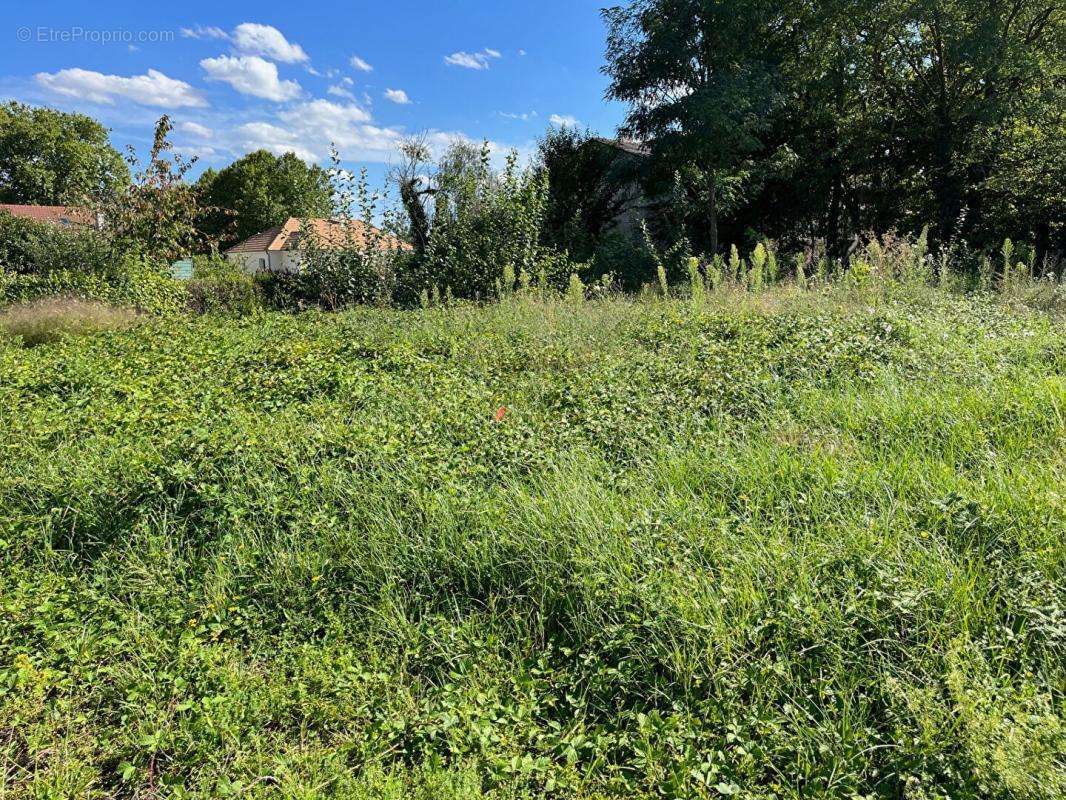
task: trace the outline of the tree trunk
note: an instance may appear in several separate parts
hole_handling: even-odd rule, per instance
[[[955,235],[963,206],[963,183],[955,165],[955,128],[951,120],[945,98],[938,114],[939,119],[936,128],[936,139],[934,152],[935,170],[933,177],[933,189],[937,210],[937,249],[946,246]]]
[[[1051,241],[1051,235],[1050,224],[1046,219],[1038,223],[1035,240],[1035,262],[1038,275],[1042,277],[1047,273],[1049,256]]]
[[[416,252],[419,256],[423,255],[428,244],[430,232],[430,224],[429,219],[421,200],[421,196],[424,192],[418,191],[415,179],[400,182],[400,189],[401,201],[410,219],[412,237]]]
[[[709,236],[712,255],[718,254],[719,250],[718,215],[718,209],[716,183],[716,176],[712,173],[710,184],[708,209],[709,219]]]
[[[826,232],[826,253],[832,261],[842,257],[841,236],[841,219],[843,186],[841,171],[838,163],[834,162],[830,202]]]

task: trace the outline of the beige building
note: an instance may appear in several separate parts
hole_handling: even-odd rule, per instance
[[[257,234],[227,249],[224,253],[227,259],[242,266],[245,271],[252,273],[269,271],[294,273],[299,272],[302,253],[301,242],[307,247],[306,232],[302,229],[303,221],[292,216],[283,224]],[[318,218],[304,221],[311,226],[315,243],[322,248],[359,247],[375,247],[382,250],[411,250],[411,245],[360,220],[341,221]]]

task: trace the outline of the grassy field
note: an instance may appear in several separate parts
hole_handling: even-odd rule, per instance
[[[0,797],[518,798],[1063,798],[1066,783],[1066,319],[988,298],[892,288],[717,292],[703,302],[606,300],[579,304],[522,299],[482,308],[172,319],[30,347],[0,340]]]

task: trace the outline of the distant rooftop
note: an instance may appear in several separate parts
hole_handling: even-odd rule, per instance
[[[60,226],[92,226],[96,224],[96,217],[90,209],[72,206],[48,205],[0,204],[0,213],[7,212],[16,217],[33,220],[39,222],[46,222]]]
[[[382,249],[412,249],[411,245],[360,220],[345,221],[315,218],[308,221],[318,242],[327,246],[339,246],[349,242],[362,247],[373,237],[381,237]],[[281,251],[289,251],[298,249],[302,232],[302,224],[300,218],[290,217],[285,223],[254,235],[226,250],[226,253]]]
[[[622,138],[612,139],[601,137],[597,137],[593,140],[633,155],[642,156],[647,156],[651,155],[651,151],[647,144],[636,140]]]

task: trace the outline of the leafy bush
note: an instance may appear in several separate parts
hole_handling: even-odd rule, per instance
[[[19,218],[5,213],[0,215],[0,304],[61,296],[93,299],[119,306],[128,306],[151,313],[170,313],[180,310],[185,304],[184,287],[172,278],[167,267],[124,251],[107,230],[80,227],[62,228],[52,224]]]
[[[113,275],[121,269],[110,239],[102,232],[88,227],[65,227],[14,216],[6,212],[0,212],[0,268],[13,273],[42,275],[74,269],[94,275],[105,277]]]
[[[186,283],[189,308],[197,313],[227,313],[240,315],[255,314],[263,308],[262,296],[259,285],[254,277],[232,262],[216,254],[195,257],[193,278]]]
[[[67,297],[55,297],[26,302],[18,303],[0,310],[0,329],[10,336],[19,337],[27,347],[54,341],[64,336],[83,335],[128,327],[134,323],[136,316],[131,310],[107,305],[99,302]]]
[[[172,278],[168,270],[135,257],[128,257],[119,261],[119,266],[103,274],[74,268],[60,269],[39,273],[15,273],[0,269],[0,303],[22,302],[57,296],[73,297],[121,306],[128,306],[143,312],[155,314],[168,314],[180,311],[186,306],[185,286]]]
[[[398,279],[410,295],[436,286],[438,291],[448,289],[456,298],[480,300],[494,298],[513,289],[519,274],[540,275],[562,288],[571,270],[558,253],[540,243],[547,205],[547,175],[543,171],[519,168],[517,154],[512,152],[502,173],[493,170],[489,145],[476,146],[464,141],[453,142],[433,170],[427,164],[429,149],[417,141],[406,145],[407,161],[397,176],[411,223],[411,234],[417,252],[405,265],[406,273]],[[432,171],[427,186],[423,172]]]

